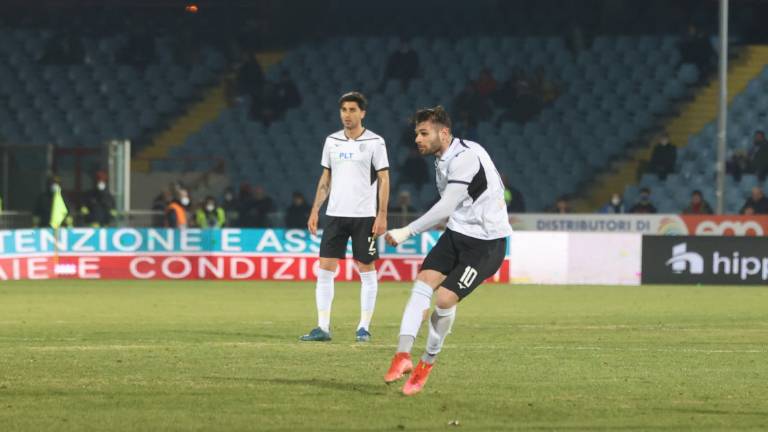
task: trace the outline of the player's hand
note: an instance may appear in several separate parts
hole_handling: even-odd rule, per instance
[[[387,226],[387,217],[384,215],[378,215],[375,219],[372,229],[372,237],[378,237],[382,235],[386,232]]]
[[[386,242],[392,246],[396,246],[402,243],[408,239],[412,234],[411,229],[407,226],[401,228],[389,230],[386,235]]]
[[[314,211],[311,211],[307,224],[308,229],[312,235],[316,235],[317,233],[318,220],[319,216],[318,217],[318,212]]]

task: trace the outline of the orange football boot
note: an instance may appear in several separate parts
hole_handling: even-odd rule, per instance
[[[413,369],[413,366],[410,353],[404,352],[397,352],[394,356],[390,367],[386,374],[384,379],[387,384],[394,382],[400,379],[405,375],[410,373]]]
[[[403,387],[402,391],[404,395],[410,396],[419,393],[423,388],[427,381],[433,365],[420,360],[413,372]]]

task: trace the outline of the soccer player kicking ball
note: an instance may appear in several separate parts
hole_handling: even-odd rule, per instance
[[[455,318],[457,304],[500,268],[506,252],[506,238],[512,231],[506,211],[503,183],[489,155],[479,144],[452,136],[450,117],[440,105],[434,108],[419,110],[414,117],[417,149],[423,155],[435,155],[436,181],[441,199],[422,216],[407,226],[389,231],[385,236],[390,245],[398,245],[410,237],[447,222],[447,228],[425,259],[414,284],[403,314],[397,351],[385,376],[385,382],[390,383],[397,381],[407,374],[411,373],[402,390],[405,395],[414,395],[422,390]],[[430,308],[433,292],[436,293],[436,305],[428,321],[429,329],[426,350],[414,370],[410,353],[423,318]]]
[[[348,239],[352,238],[353,257],[361,278],[361,315],[355,337],[358,342],[368,342],[371,337],[369,327],[375,306],[378,284],[375,260],[379,257],[375,239],[384,233],[387,227],[387,211],[389,191],[388,159],[384,139],[363,127],[362,120],[365,116],[367,103],[365,97],[357,91],[343,94],[339,101],[340,114],[343,129],[328,136],[325,141],[321,163],[323,171],[318,183],[315,200],[308,221],[308,229],[313,234],[317,234],[319,209],[330,194],[326,213],[329,219],[322,235],[316,290],[318,326],[299,338],[303,341],[331,341],[330,327],[331,307],[334,295],[334,279],[339,260],[345,257]]]

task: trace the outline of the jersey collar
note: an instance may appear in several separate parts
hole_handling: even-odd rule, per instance
[[[457,137],[453,137],[451,143],[450,143],[448,148],[444,154],[440,156],[440,161],[445,161],[448,157],[453,155],[458,147],[460,147],[459,143],[460,141],[461,140]]]
[[[343,128],[341,131],[342,136],[347,140],[356,141],[363,137],[367,132],[367,128],[363,128],[362,133],[361,131],[360,135],[355,138],[349,138],[346,134],[346,132]]]

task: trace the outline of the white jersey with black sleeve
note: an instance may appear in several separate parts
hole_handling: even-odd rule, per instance
[[[491,240],[506,237],[513,233],[509,223],[504,196],[504,187],[503,182],[487,151],[478,143],[454,137],[446,152],[435,161],[437,187],[441,197],[449,184],[467,185],[467,196],[450,215],[447,226],[450,230],[478,239]]]
[[[333,133],[326,138],[322,154],[321,165],[331,171],[331,183],[330,194],[326,212],[327,216],[346,217],[375,217],[377,212],[377,175],[378,171],[389,169],[385,140],[380,136],[366,129],[357,139],[348,138],[343,130]]]

